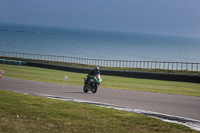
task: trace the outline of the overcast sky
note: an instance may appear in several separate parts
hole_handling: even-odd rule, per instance
[[[188,35],[191,36],[200,36],[200,0],[0,0],[0,23],[6,23],[31,24],[36,25],[59,26],[78,28],[93,29],[108,30],[151,33],[166,34]]]

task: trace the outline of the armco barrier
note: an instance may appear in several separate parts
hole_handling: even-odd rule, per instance
[[[0,64],[5,64],[18,65],[24,65],[24,61],[20,61],[12,60],[0,59]]]
[[[104,67],[120,67],[124,68],[141,69],[151,69],[149,70],[158,69],[168,70],[177,71],[187,71],[200,72],[200,63],[196,62],[179,62],[159,61],[140,61],[122,60],[118,60],[98,59],[91,59],[87,58],[71,57],[66,56],[50,55],[34,54],[26,53],[10,52],[4,51],[0,51],[0,57],[7,58],[11,58],[26,59],[43,61],[58,62],[66,63],[90,65]]]
[[[200,75],[192,75],[180,74],[162,73],[143,72],[137,72],[123,71],[105,70],[101,70],[101,74],[104,75],[118,76],[127,77],[137,78],[146,79],[166,80],[169,81],[180,81],[187,82],[200,83]],[[91,69],[80,68],[76,68],[64,66],[60,66],[48,64],[36,63],[30,62],[26,62],[25,65],[30,66],[45,68],[59,70],[74,72],[80,73],[84,73],[88,74]]]

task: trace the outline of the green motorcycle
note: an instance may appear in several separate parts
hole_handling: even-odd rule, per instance
[[[101,74],[96,74],[98,75],[94,75],[86,84],[85,81],[86,83],[86,78],[84,78],[84,83],[83,90],[86,94],[89,90],[90,91],[93,93],[96,93],[98,88],[98,87],[102,81],[102,79],[100,75]]]

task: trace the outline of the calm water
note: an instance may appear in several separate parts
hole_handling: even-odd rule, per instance
[[[96,59],[110,59],[119,60],[160,61],[195,62],[200,62],[200,39],[174,36],[153,35],[145,34],[129,33],[111,32],[97,31],[74,29],[65,29],[41,27],[25,26],[16,25],[0,24],[0,51],[19,52],[38,54],[58,55],[65,56],[80,57]]]

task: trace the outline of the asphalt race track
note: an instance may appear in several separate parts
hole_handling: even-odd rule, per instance
[[[84,100],[97,102],[106,103],[117,105],[130,108],[150,111],[162,113],[172,115],[189,118],[193,119],[200,120],[200,97],[165,94],[157,93],[143,92],[135,91],[123,90],[104,88],[99,88],[96,94],[92,94],[91,92],[85,93],[83,91],[82,86],[66,85],[60,84],[46,83],[42,82],[17,79],[2,77],[0,80],[0,90],[15,91],[26,93],[43,94],[51,95],[69,98]]]

